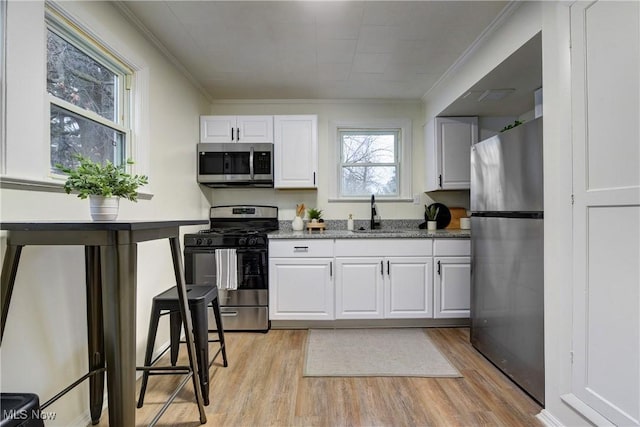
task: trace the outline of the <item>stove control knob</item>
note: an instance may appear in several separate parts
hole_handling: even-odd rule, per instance
[[[198,238],[196,241],[196,245],[198,246],[202,245],[203,242],[201,238]]]
[[[207,245],[211,246],[213,242],[212,239],[207,239]]]
[[[250,238],[248,242],[249,247],[250,246],[252,246],[256,245],[257,241],[257,239],[255,238]]]
[[[247,241],[247,239],[243,237],[238,239],[238,244],[242,246],[246,245]]]

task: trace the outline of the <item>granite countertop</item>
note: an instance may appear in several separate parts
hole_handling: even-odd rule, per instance
[[[452,229],[444,229],[433,231],[429,231],[425,229],[390,229],[355,231],[329,229],[324,231],[302,231],[280,230],[268,233],[268,239],[338,239],[387,238],[470,238],[470,230]]]

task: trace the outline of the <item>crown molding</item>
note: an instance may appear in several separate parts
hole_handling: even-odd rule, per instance
[[[372,98],[354,99],[356,98],[343,99],[339,98],[335,99],[325,98],[327,99],[215,99],[211,102],[214,104],[398,104],[421,105],[422,101],[419,99],[386,99]]]
[[[148,41],[150,41],[162,54],[162,55],[174,65],[210,103],[214,101],[211,96],[206,90],[184,66],[164,45],[153,33],[150,29],[145,26],[144,24],[131,10],[122,0],[117,0],[112,2],[113,5],[118,8],[128,21],[138,29]]]

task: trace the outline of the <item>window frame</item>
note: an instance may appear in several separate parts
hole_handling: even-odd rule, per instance
[[[344,164],[342,160],[342,131],[387,131],[391,130],[399,132],[396,142],[396,153],[398,189],[398,195],[376,195],[376,200],[382,201],[405,202],[413,201],[412,194],[412,126],[411,119],[401,119],[372,119],[350,120],[335,120],[329,122],[330,160],[330,164],[335,165],[333,172],[330,177],[329,190],[329,202],[338,202],[370,201],[370,195],[357,196],[341,194],[342,171]],[[375,163],[374,165],[387,165],[382,163]]]
[[[48,92],[45,87],[45,98],[47,113],[46,118],[50,120],[52,106],[56,106],[80,117],[124,134],[123,153],[124,166],[133,173],[131,165],[126,165],[126,159],[134,158],[132,123],[133,119],[132,115],[134,70],[122,60],[112,53],[108,47],[87,33],[52,7],[51,3],[47,2],[45,8],[45,29],[46,35],[50,31],[116,75],[117,79],[115,112],[116,120],[110,120],[93,111],[77,106]],[[58,172],[51,164],[51,131],[49,125],[46,137],[48,144],[49,176],[55,180],[66,179],[66,175]],[[46,48],[44,53],[48,55]]]

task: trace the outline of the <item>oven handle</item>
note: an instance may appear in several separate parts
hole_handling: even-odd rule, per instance
[[[238,311],[230,311],[226,312],[221,312],[221,317],[235,317],[239,315]]]
[[[250,149],[250,157],[249,161],[250,169],[250,177],[252,181],[254,178],[254,149],[252,146]],[[238,138],[239,136],[239,128],[238,130]]]

